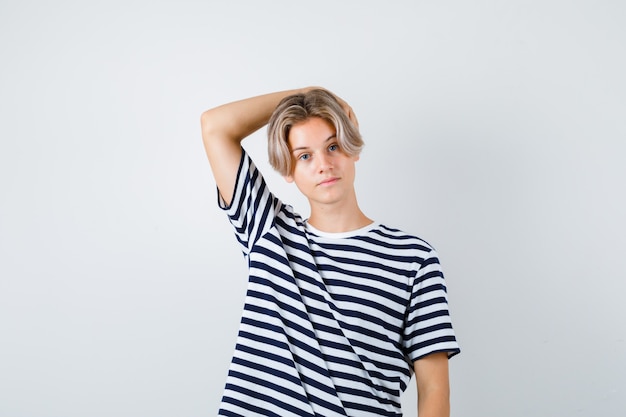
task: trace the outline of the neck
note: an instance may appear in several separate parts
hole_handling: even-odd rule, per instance
[[[332,233],[341,233],[359,229],[374,222],[366,216],[360,209],[355,200],[348,204],[321,205],[311,204],[311,214],[307,222],[320,231]]]

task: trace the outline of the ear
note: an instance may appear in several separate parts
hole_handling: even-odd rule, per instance
[[[293,183],[294,179],[293,180],[293,176],[289,175],[285,176],[283,176],[283,177],[287,183]]]
[[[358,154],[354,156],[353,157],[354,162],[360,161],[359,160],[360,158],[360,154]]]

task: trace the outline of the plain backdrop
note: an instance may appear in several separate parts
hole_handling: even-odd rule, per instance
[[[211,416],[216,414],[236,334],[246,283],[246,266],[224,213],[217,208],[215,187],[201,142],[199,118],[202,111],[225,102],[272,91],[311,85],[325,86],[352,104],[367,145],[357,166],[357,188],[362,208],[372,218],[422,236],[438,249],[446,273],[452,316],[463,353],[450,361],[453,417],[622,416],[626,407],[626,76],[626,3],[617,0],[563,1],[180,1],[115,0],[106,2],[1,0],[0,17],[0,417]],[[244,143],[277,195],[307,215],[307,202],[268,167],[263,128]],[[416,416],[416,389],[412,383],[403,399],[406,416]]]

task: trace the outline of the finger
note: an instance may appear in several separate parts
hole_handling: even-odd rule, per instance
[[[358,130],[359,124],[359,123],[355,113],[353,112],[352,108],[348,106],[348,109],[347,114],[349,118],[352,122],[357,128]]]
[[[355,126],[358,130],[359,124],[356,115],[349,104],[344,100],[340,97],[335,95],[335,97],[342,108],[348,117],[349,119]]]

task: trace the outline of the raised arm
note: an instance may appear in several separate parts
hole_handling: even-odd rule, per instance
[[[233,196],[234,186],[242,152],[241,141],[248,136],[267,124],[272,113],[282,99],[290,95],[305,92],[309,89],[305,88],[278,92],[254,97],[222,105],[204,112],[201,117],[202,135],[205,148],[217,186],[221,196],[226,204],[230,204]]]

